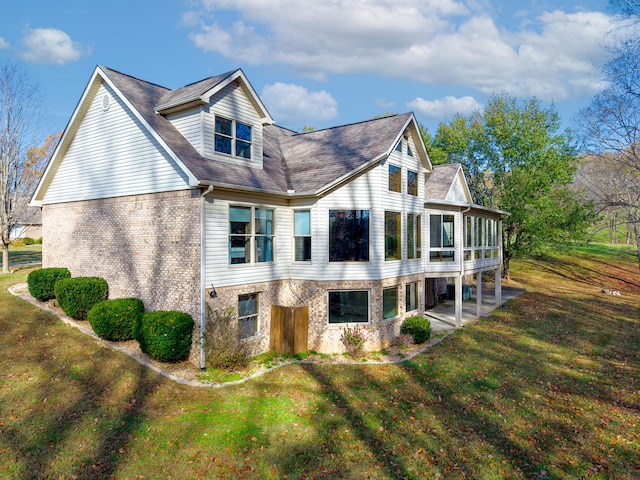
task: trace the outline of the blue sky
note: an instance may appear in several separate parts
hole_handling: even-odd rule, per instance
[[[44,95],[43,114],[50,132],[64,129],[96,65],[103,65],[171,89],[241,67],[278,124],[299,131],[305,124],[319,128],[365,120],[382,113],[411,111],[433,134],[439,122],[452,120],[456,113],[466,115],[483,106],[492,93],[505,92],[524,98],[535,96],[547,104],[554,101],[565,127],[602,84],[595,65],[607,58],[603,45],[612,28],[606,0],[460,0],[111,0],[107,2],[64,0],[5,1],[0,19],[0,64],[12,63],[22,67]]]

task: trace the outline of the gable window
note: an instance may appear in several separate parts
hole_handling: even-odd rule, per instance
[[[389,191],[397,192],[401,192],[401,168],[393,165],[389,165],[388,170],[388,185]]]
[[[430,262],[443,262],[454,261],[454,215],[449,215],[431,214],[429,227],[430,233],[429,237],[430,241]]]
[[[387,212],[385,214],[385,260],[401,260],[401,214],[397,212]]]
[[[356,261],[369,261],[369,218],[370,214],[369,210],[329,210],[329,262]]]
[[[231,206],[229,210],[229,264],[273,262],[274,231],[273,226],[273,220],[274,210],[255,207]]]
[[[408,140],[407,142],[407,147],[406,152],[408,156],[413,156],[412,151],[410,147]]]
[[[402,152],[402,140],[400,140],[397,145],[395,149],[396,151],[401,152]]]
[[[407,194],[415,196],[419,195],[418,194],[418,175],[417,173],[412,171],[408,171],[407,174]]]
[[[311,239],[310,210],[298,210],[294,212],[294,239],[295,261],[311,261]]]
[[[407,216],[407,223],[406,227],[407,237],[407,259],[421,259],[421,215],[408,213]]]
[[[215,125],[214,148],[217,153],[218,152],[246,159],[251,159],[252,127],[246,124],[219,116],[215,116]]]
[[[418,309],[418,282],[414,282],[406,284],[405,289],[405,294],[406,312],[410,312]]]
[[[398,315],[398,287],[392,287],[383,289],[383,319],[387,319],[395,317]]]
[[[238,325],[240,333],[240,338],[246,338],[257,335],[258,331],[259,301],[259,293],[251,293],[253,294],[239,295],[238,300]]]
[[[369,292],[365,290],[363,291],[332,291],[328,292],[328,300],[329,324],[352,323],[367,323],[369,320]]]

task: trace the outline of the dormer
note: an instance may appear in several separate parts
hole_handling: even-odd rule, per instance
[[[257,168],[263,168],[263,126],[275,123],[266,108],[242,71],[240,69],[206,79],[166,93],[155,108],[158,114],[165,116],[202,156],[213,160]]]

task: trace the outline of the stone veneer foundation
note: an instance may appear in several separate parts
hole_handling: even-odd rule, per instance
[[[258,334],[254,341],[255,353],[265,352],[269,348],[271,305],[290,307],[296,307],[305,305],[309,307],[309,322],[308,349],[324,353],[335,353],[344,352],[345,348],[340,339],[345,324],[328,324],[328,291],[339,290],[368,290],[370,294],[370,322],[366,324],[349,324],[350,326],[357,325],[366,336],[365,350],[376,351],[388,346],[398,338],[402,321],[406,317],[424,310],[423,280],[424,274],[396,278],[371,281],[335,281],[325,282],[294,280],[258,283],[229,287],[216,287],[217,297],[206,299],[212,310],[222,312],[227,309],[237,307],[238,295],[252,293],[259,293],[259,317]],[[399,315],[391,319],[382,320],[382,289],[393,286],[399,286]],[[418,309],[406,313],[405,284],[418,281]]]

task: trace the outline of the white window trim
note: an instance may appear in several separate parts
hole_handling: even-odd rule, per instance
[[[371,289],[355,289],[331,289],[327,290],[326,298],[327,312],[327,327],[332,328],[341,329],[347,327],[354,327],[366,325],[371,325]],[[330,323],[330,304],[329,297],[330,293],[334,293],[337,292],[367,292],[367,322],[357,322],[335,323]]]
[[[213,150],[215,154],[219,154],[239,160],[247,162],[253,161],[255,153],[254,144],[254,138],[255,126],[249,122],[239,120],[222,115],[214,113],[214,124],[213,137],[214,141]],[[215,139],[217,135],[231,139],[231,153],[228,153],[216,150],[215,145]],[[251,128],[251,141],[247,141],[243,139],[238,139],[236,132],[236,125],[238,122]],[[216,132],[216,121],[218,118],[231,121],[231,136]],[[248,158],[237,155],[236,143],[238,140],[249,144],[250,152],[250,157]]]
[[[293,209],[292,214],[292,227],[293,225],[292,234],[292,249],[292,261],[297,264],[311,264],[313,261],[313,254],[314,244],[312,232],[313,230],[313,224],[312,220],[313,216],[313,209],[309,207],[310,208],[297,208]],[[296,238],[305,238],[307,237],[311,238],[311,258],[308,260],[296,260]],[[302,211],[309,211],[309,235],[295,235],[295,213]]]
[[[277,256],[277,245],[276,224],[277,212],[276,208],[270,206],[236,203],[228,203],[227,214],[227,263],[228,267],[237,268],[242,268],[248,266],[275,265]],[[250,235],[244,235],[249,238],[250,250],[250,261],[236,264],[230,262],[230,238],[233,236],[243,236],[239,234],[234,235],[229,230],[231,220],[230,217],[230,212],[233,207],[251,208],[251,213],[250,222],[252,227]],[[272,224],[274,232],[270,235],[261,235],[266,237],[271,235],[272,239],[272,260],[267,262],[260,262],[256,261],[255,240],[258,236],[255,231],[255,209],[271,210],[273,213]]]

